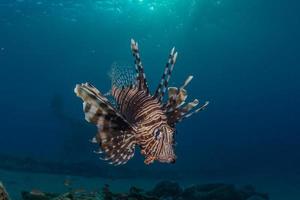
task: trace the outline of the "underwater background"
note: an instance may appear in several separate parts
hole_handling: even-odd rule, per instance
[[[20,173],[38,173],[70,175],[101,179],[105,178],[117,183],[121,180],[123,186],[141,179],[144,184],[164,179],[174,180],[187,184],[216,181],[241,184],[252,184],[270,194],[270,199],[300,199],[300,129],[299,124],[300,106],[300,5],[299,1],[266,0],[76,0],[0,0],[0,103],[1,107],[0,137],[0,182],[14,178],[16,182],[7,181],[7,188],[12,194],[18,178],[22,177],[24,189],[35,187],[45,187],[50,178],[39,177],[35,186]],[[121,65],[134,67],[130,49],[130,38],[138,41],[142,60],[151,90],[155,89],[160,80],[170,49],[175,46],[179,54],[171,79],[170,86],[180,86],[189,74],[195,77],[188,87],[189,99],[198,98],[201,102],[210,101],[208,108],[178,125],[176,153],[178,157],[176,164],[171,165],[156,163],[147,167],[138,151],[126,165],[115,167],[100,160],[91,152],[97,148],[89,142],[96,132],[96,127],[86,122],[82,110],[82,103],[75,95],[73,89],[77,83],[90,82],[103,93],[109,92],[111,85],[109,74],[112,65],[115,61]]]

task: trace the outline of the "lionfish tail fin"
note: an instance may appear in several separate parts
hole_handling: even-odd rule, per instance
[[[101,94],[95,87],[88,83],[77,85],[74,90],[78,97],[80,97],[83,101],[83,108],[85,115],[86,120],[97,125],[98,129],[98,133],[96,135],[91,141],[99,144],[99,149],[98,153],[103,152],[105,157],[102,159],[110,160],[110,164],[118,165],[126,163],[129,159],[133,157],[134,153],[135,143],[135,139],[134,130],[123,116],[115,110],[106,97]]]
[[[167,61],[164,72],[161,78],[161,80],[155,92],[154,97],[155,97],[161,102],[162,102],[164,95],[168,86],[169,81],[175,64],[176,62],[178,53],[176,52],[175,47],[173,47],[169,55],[168,61]]]
[[[138,47],[138,43],[133,40],[135,39],[131,39],[131,49],[134,59],[135,67],[137,76],[136,74],[136,77],[137,83],[139,90],[145,90],[149,95],[149,89],[147,83],[146,76],[144,72],[144,69],[142,64]]]

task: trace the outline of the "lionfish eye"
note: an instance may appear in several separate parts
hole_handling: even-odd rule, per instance
[[[160,133],[161,134],[160,130],[157,129],[154,133],[155,138],[157,141],[160,137]]]

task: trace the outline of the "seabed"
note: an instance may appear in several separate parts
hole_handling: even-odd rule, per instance
[[[276,200],[282,199],[287,200],[298,199],[300,193],[297,189],[299,184],[288,185],[286,182],[262,177],[254,182],[255,178],[249,178],[249,182],[256,183],[259,193],[254,186],[242,184],[244,183],[235,178],[235,185],[231,184],[233,180],[227,180],[222,182],[214,180],[188,180],[178,182],[176,181],[163,181],[139,179],[125,179],[115,180],[98,177],[85,177],[39,173],[17,172],[14,171],[0,170],[0,175],[3,186],[9,195],[10,200],[87,200],[123,200],[127,199],[134,200],[160,200],[164,199],[173,200],[261,200],[272,199]]]

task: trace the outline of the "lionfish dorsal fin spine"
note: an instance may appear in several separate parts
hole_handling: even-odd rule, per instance
[[[191,74],[190,77],[189,75],[187,79],[186,79],[184,83],[180,88],[184,89],[191,81],[193,78],[193,77]]]
[[[135,60],[134,60],[136,72],[137,75],[136,76],[137,83],[139,90],[145,90],[148,95],[149,93],[149,89],[147,84],[146,75],[145,75],[143,66],[141,60],[138,47],[138,43],[131,39],[131,49],[133,56]]]
[[[193,76],[191,74],[184,82],[182,86],[178,88],[176,87],[169,87],[168,90],[168,101],[164,104],[164,108],[167,108],[167,112],[171,111],[182,106],[185,102],[184,102],[187,98],[187,92],[185,88],[191,81],[193,78]]]
[[[168,117],[168,122],[171,126],[175,126],[175,124],[183,120],[184,119],[188,118],[194,114],[201,111],[205,109],[209,103],[208,100],[205,104],[198,108],[196,108],[199,103],[198,98],[193,101],[186,104],[187,95],[186,86],[190,83],[193,78],[192,74],[184,81],[183,85],[178,88],[174,87],[169,87],[168,90],[168,100],[164,105],[165,111]]]
[[[174,66],[176,62],[178,53],[176,52],[175,47],[173,47],[169,55],[169,57],[167,63],[166,63],[164,72],[161,78],[161,80],[155,92],[154,97],[158,99],[160,103],[161,102],[162,102],[164,95],[168,86],[168,85]]]
[[[192,112],[187,114],[182,117],[182,119],[188,118],[189,117],[196,113],[197,113],[205,109],[206,109],[207,105],[208,107],[209,101],[207,101],[203,104],[205,105],[203,105]]]
[[[188,112],[191,110],[195,107],[196,106],[194,106],[187,111],[183,112],[181,112],[181,117],[180,115],[177,119],[177,122],[181,122],[182,120],[186,119],[199,112],[205,109],[206,109],[207,105],[208,107],[209,101],[206,101],[202,106],[196,109],[195,108],[192,112]]]

